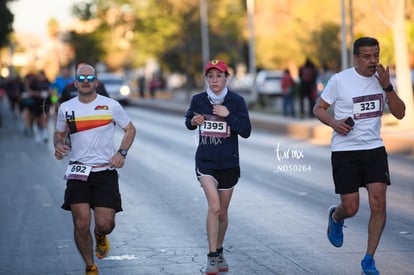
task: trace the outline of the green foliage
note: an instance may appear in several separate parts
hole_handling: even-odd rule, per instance
[[[71,34],[78,59],[86,59],[89,53],[90,59],[104,61],[112,68],[144,66],[149,58],[157,60],[163,71],[184,72],[190,81],[195,82],[202,72],[200,8],[200,0],[89,0],[75,5],[73,10],[75,15],[82,20],[82,24],[96,24],[93,33]],[[319,67],[326,65],[335,71],[341,67],[341,39],[340,35],[341,15],[340,2],[331,0],[309,1],[287,0],[282,1],[263,0],[255,2],[255,44],[257,68],[280,69],[288,67],[293,68],[302,64],[306,57],[310,57]],[[246,0],[206,0],[207,5],[210,58],[222,58],[233,68],[239,63],[248,64],[248,46],[249,31],[247,24]],[[372,1],[353,1],[353,22],[355,37],[361,34],[375,36],[381,41],[383,59],[392,65],[394,58],[393,52],[392,35],[386,26],[380,24],[373,10]],[[412,26],[414,0],[408,0],[406,17]],[[414,35],[411,26],[409,30],[409,49],[413,52]],[[350,28],[349,14],[347,14],[346,28]],[[348,38],[347,47],[352,48],[352,41]],[[346,13],[350,7],[346,6]]]
[[[79,32],[71,31],[69,35],[69,41],[73,48],[75,52],[75,62],[77,63],[84,62],[94,64],[102,60],[104,56],[105,52],[103,48],[103,40],[102,33],[98,29],[92,32],[88,31]],[[91,21],[96,18],[96,4],[93,0],[88,2],[81,2],[77,3],[72,6],[72,14],[80,20],[84,25],[90,24]]]
[[[183,21],[187,20],[191,21],[191,18],[186,18],[186,14],[183,12],[180,13],[176,10],[180,9],[169,1],[162,1],[165,2],[161,5],[155,0],[148,0],[146,6],[140,6],[138,7],[134,30],[135,34],[133,43],[139,54],[145,57],[158,57],[170,48],[175,46],[179,41],[180,32],[186,31],[182,29],[184,24]]]
[[[0,48],[8,45],[10,41],[9,36],[10,34],[13,30],[12,24],[14,20],[14,16],[9,9],[7,5],[11,0],[0,0]]]
[[[200,12],[199,1],[187,0],[165,0],[161,2],[157,0],[134,1],[122,0],[115,0],[110,2],[101,0],[91,0],[91,1],[74,6],[73,11],[74,15],[85,22],[95,19],[100,23],[93,36],[84,34],[78,36],[87,38],[95,42],[102,41],[101,48],[106,54],[107,63],[111,60],[110,56],[119,51],[128,51],[126,61],[132,66],[143,66],[148,58],[155,58],[166,70],[182,72],[192,75],[199,74],[203,65],[201,58]],[[209,18],[209,33],[211,58],[221,57],[228,62],[237,62],[242,59],[246,43],[243,38],[241,25],[242,19],[246,16],[242,0],[213,0],[207,1]],[[118,42],[124,38],[125,33],[119,33],[119,29],[128,25],[133,32],[133,37],[127,41],[131,46],[129,50],[121,49]],[[127,8],[131,13],[133,17],[131,21],[123,20],[122,11],[113,21],[108,15],[112,8],[123,11]],[[82,43],[78,42],[74,44],[77,55],[83,50],[79,48],[90,42]],[[72,34],[72,39],[78,38]]]
[[[70,32],[70,40],[72,45],[76,52],[76,63],[84,62],[92,64],[96,64],[101,59],[104,54],[104,52],[101,46],[102,44],[102,40],[99,33],[93,33],[79,34],[75,32]]]
[[[339,70],[341,67],[341,48],[339,35],[340,31],[340,26],[334,23],[326,22],[328,23],[323,23],[320,30],[313,31],[311,34],[309,43],[315,47],[311,47],[312,52],[311,55],[317,57],[316,60],[320,67],[325,66],[333,70]]]
[[[407,32],[407,37],[412,38],[414,38],[414,19],[413,17],[413,21],[407,21],[407,26],[406,24]],[[410,52],[414,54],[414,39],[408,39],[408,48]]]
[[[171,9],[178,9],[173,12],[174,16],[170,22],[174,22],[175,26],[166,45],[163,52],[161,52],[159,61],[163,64],[170,70],[177,70],[183,72],[189,72],[196,75],[200,74],[200,68],[203,67],[201,55],[201,27],[198,2],[191,5],[187,4],[185,9],[174,5]],[[220,58],[225,60],[230,63],[239,61],[240,52],[244,44],[240,26],[240,19],[244,12],[240,7],[234,4],[234,1],[219,1],[208,1],[208,16],[209,42],[210,58]],[[181,60],[185,62],[176,62]]]

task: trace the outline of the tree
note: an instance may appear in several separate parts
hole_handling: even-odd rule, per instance
[[[321,67],[325,66],[330,69],[336,71],[340,69],[341,65],[341,49],[340,40],[338,36],[340,32],[340,27],[336,24],[330,22],[322,23],[321,29],[316,31],[312,32],[309,38],[308,44],[316,46],[309,49],[317,52],[312,52],[310,56],[316,56],[319,63]]]
[[[185,73],[192,86],[200,76],[202,66],[199,1],[195,0],[110,0],[88,0],[76,5],[75,14],[81,22],[76,27],[83,25],[90,31],[77,31],[71,37],[85,41],[74,41],[78,57],[85,58],[89,52],[94,55],[93,59],[104,61],[114,70],[124,67],[143,67],[149,59],[155,59],[165,73],[171,71]],[[255,46],[257,67],[269,69],[295,68],[304,61],[307,56],[311,57],[319,67],[327,63],[334,70],[340,58],[338,30],[341,23],[339,1],[326,0],[314,1],[285,0],[281,1],[262,0],[255,2]],[[247,52],[248,30],[247,25],[246,0],[208,0],[208,21],[211,58],[222,58],[232,67],[239,63],[247,63]],[[378,18],[372,11],[372,1],[354,1],[353,24],[355,36],[367,35],[377,37],[381,40],[382,50],[382,58],[386,58],[390,65],[395,65],[394,54],[387,54],[388,49],[391,53],[393,48],[383,43],[393,42],[385,36],[390,27],[378,23]],[[406,0],[410,5],[406,7],[405,17],[413,19],[414,0]],[[412,37],[408,42],[414,60],[414,41]],[[347,41],[347,46],[351,47],[353,41]]]
[[[86,2],[76,4],[72,8],[72,12],[74,16],[78,18],[80,22],[79,25],[82,25],[80,29],[71,31],[68,36],[68,41],[74,49],[76,62],[86,62],[91,64],[95,64],[100,61],[101,61],[104,56],[105,52],[103,48],[103,39],[101,34],[99,31],[95,31],[97,25],[96,20],[95,5],[92,3]]]
[[[187,5],[183,6],[175,13],[174,22],[178,22],[177,27],[177,31],[167,45],[166,50],[161,56],[160,61],[167,69],[186,73],[187,77],[190,81],[189,86],[192,87],[196,85],[197,80],[201,80],[200,76],[201,72],[200,70],[203,66],[202,62],[201,49],[200,16],[198,2],[190,1]],[[240,18],[244,16],[245,11],[240,1],[238,2],[228,0],[226,1],[209,1],[207,6],[208,10],[208,14],[212,14],[208,21],[209,25],[210,59],[217,58],[223,59],[231,66],[239,62],[246,62],[243,53],[245,41],[241,32]],[[172,2],[172,8],[178,8],[177,4]]]
[[[115,0],[111,1],[97,0],[92,0],[75,8],[75,14],[83,24],[93,21],[97,24],[91,33],[71,33],[72,40],[86,36],[91,39],[92,32],[103,51],[102,59],[110,69],[116,70],[125,66],[136,67],[145,65],[148,59],[155,59],[161,66],[162,70],[186,73],[191,87],[196,85],[196,80],[200,78],[200,70],[203,66],[201,56],[200,18],[198,1],[190,0],[162,0],[162,6],[158,0],[135,1],[131,0]],[[221,58],[232,64],[239,62],[244,56],[241,52],[245,50],[242,32],[241,18],[245,18],[245,11],[242,4],[243,0],[210,0],[209,7],[211,16],[209,22],[211,58]],[[79,58],[84,44],[78,40],[73,43]],[[93,44],[84,49],[89,49],[98,46]]]
[[[78,33],[72,31],[69,35],[70,42],[75,52],[75,58],[77,63],[84,62],[91,64],[95,64],[100,61],[101,61],[104,55],[104,51],[101,46],[101,40],[98,33]]]
[[[14,16],[9,9],[7,3],[13,0],[0,0],[0,48],[9,45],[10,40],[9,39],[9,35],[12,33],[13,29],[12,24],[14,20]]]

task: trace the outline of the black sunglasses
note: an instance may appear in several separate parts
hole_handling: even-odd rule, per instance
[[[78,75],[77,78],[78,81],[81,82],[85,82],[85,80],[88,80],[88,82],[93,82],[96,78],[96,76],[94,75]]]

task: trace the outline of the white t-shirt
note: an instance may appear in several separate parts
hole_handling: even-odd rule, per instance
[[[86,104],[79,101],[78,97],[73,98],[61,104],[58,111],[58,115],[56,125],[56,130],[62,132],[69,130],[71,142],[71,148],[70,161],[77,162],[91,166],[99,166],[104,164],[111,163],[111,159],[114,155],[116,151],[114,138],[115,136],[115,127],[117,123],[122,129],[127,126],[130,120],[121,106],[117,101],[107,97],[98,94],[96,99],[93,102]]]
[[[383,146],[383,142],[380,135],[381,125],[381,119],[386,101],[385,93],[374,75],[370,77],[361,76],[354,68],[350,68],[332,76],[320,97],[333,107],[335,119],[345,119],[351,116],[355,123],[353,130],[345,136],[340,135],[334,130],[332,134],[331,151],[337,151],[367,150]]]

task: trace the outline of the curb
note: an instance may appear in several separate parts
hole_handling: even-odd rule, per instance
[[[309,140],[314,143],[329,146],[331,138],[331,129],[316,119],[306,119],[300,120],[293,118],[288,118],[270,114],[251,111],[249,113],[251,122],[254,129],[264,130],[288,136],[297,139]],[[394,153],[414,156],[414,130],[403,130],[399,129],[395,126],[382,126],[382,135],[383,141],[388,153]],[[130,99],[130,105],[142,108],[150,109],[185,116],[188,106],[182,102],[180,102],[173,98],[165,99]]]

